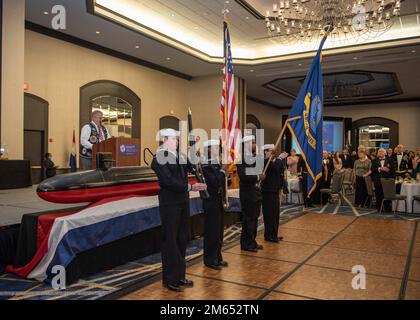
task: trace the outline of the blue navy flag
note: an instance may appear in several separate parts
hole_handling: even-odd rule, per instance
[[[322,175],[323,130],[323,80],[321,62],[321,57],[322,49],[327,37],[324,37],[321,43],[316,56],[313,62],[310,70],[301,88],[298,96],[293,106],[286,124],[292,135],[306,164],[308,172],[307,190],[308,198],[315,189],[317,185],[317,181]]]

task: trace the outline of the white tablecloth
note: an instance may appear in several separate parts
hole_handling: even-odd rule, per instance
[[[420,195],[420,183],[418,182],[414,183],[410,183],[404,182],[402,185],[400,194],[403,195],[407,196],[407,207],[408,213],[412,213],[412,204],[413,196],[416,195]],[[405,206],[404,201],[399,201],[398,204],[397,211],[402,212],[406,211],[405,210]],[[420,202],[416,201],[414,203],[414,213],[420,213]],[[394,201],[393,205],[395,208],[396,202],[396,201]]]

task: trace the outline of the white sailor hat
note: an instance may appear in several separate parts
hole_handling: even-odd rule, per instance
[[[243,143],[250,142],[254,140],[255,140],[255,136],[253,135],[247,135],[249,136],[245,136],[242,140]]]
[[[176,137],[180,135],[179,131],[177,131],[173,129],[167,128],[168,129],[163,129],[159,131],[160,136],[161,138],[166,137]]]
[[[268,150],[276,148],[275,147],[275,145],[273,144],[267,144],[263,146],[263,150]]]
[[[218,140],[209,140],[204,142],[203,143],[203,147],[205,148],[211,146],[218,146],[220,145],[220,141]]]

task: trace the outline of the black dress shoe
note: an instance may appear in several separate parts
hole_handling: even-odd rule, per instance
[[[278,239],[278,241],[282,241],[284,238],[285,237],[279,236]]]
[[[265,238],[265,241],[269,242],[278,243],[279,243],[279,239],[273,238]]]
[[[222,270],[222,267],[220,265],[210,264],[205,264],[206,267],[216,270]]]
[[[186,279],[182,280],[179,283],[180,286],[191,287],[195,286],[194,285],[193,281]]]
[[[177,285],[165,284],[164,282],[163,286],[169,290],[172,291],[177,292],[181,292],[181,289],[179,285]]]
[[[256,249],[258,250],[262,250],[263,248],[263,246],[261,245],[257,245]]]
[[[241,248],[242,251],[254,252],[254,253],[258,252],[258,249],[256,248]]]
[[[228,262],[224,261],[220,261],[219,264],[220,266],[224,267],[228,267]]]

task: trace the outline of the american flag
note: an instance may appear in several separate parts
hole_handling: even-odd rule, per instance
[[[240,139],[237,135],[239,132],[238,109],[237,109],[235,93],[235,85],[232,62],[231,41],[230,42],[229,22],[224,20],[224,57],[223,80],[223,85],[221,103],[222,129],[224,129],[224,134],[222,134],[222,142],[225,147],[224,161],[231,163],[238,159]]]

